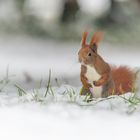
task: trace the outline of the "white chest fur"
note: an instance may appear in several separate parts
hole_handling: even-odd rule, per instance
[[[94,86],[93,81],[96,81],[100,79],[101,75],[97,73],[96,69],[94,67],[87,65],[86,64],[87,70],[85,74],[85,76],[88,80],[88,81],[92,86],[92,88],[90,88],[91,94],[92,92],[93,97],[97,98],[101,97],[102,91],[102,86]]]

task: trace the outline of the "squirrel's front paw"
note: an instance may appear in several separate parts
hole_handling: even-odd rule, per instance
[[[93,81],[94,86],[101,86],[100,82],[97,81]]]

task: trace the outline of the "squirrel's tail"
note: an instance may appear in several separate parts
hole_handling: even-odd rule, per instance
[[[135,88],[135,84],[137,77],[137,72],[135,72],[129,68],[125,66],[115,67],[114,65],[112,68],[112,77],[114,81],[115,87],[115,93],[118,94],[123,94],[129,92],[133,92],[136,87]]]

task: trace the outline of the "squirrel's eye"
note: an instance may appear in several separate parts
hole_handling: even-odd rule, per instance
[[[91,56],[91,53],[89,53],[88,56]]]

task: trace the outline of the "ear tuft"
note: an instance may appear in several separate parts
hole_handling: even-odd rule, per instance
[[[88,32],[86,30],[85,32],[83,32],[81,41],[81,45],[83,48],[86,44],[86,40]]]
[[[90,46],[96,45],[96,48],[103,37],[103,33],[99,31],[100,32],[97,32],[93,35],[91,39]]]

